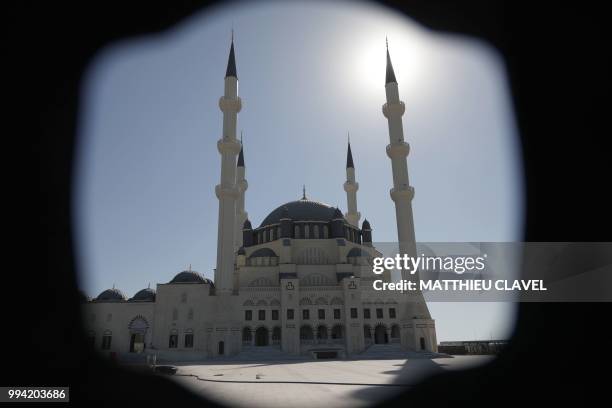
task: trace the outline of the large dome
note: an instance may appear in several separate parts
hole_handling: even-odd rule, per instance
[[[329,222],[338,216],[343,217],[340,211],[337,211],[337,209],[326,204],[306,199],[300,199],[300,200],[289,202],[278,207],[269,214],[263,221],[260,226],[261,227],[279,223],[282,218],[290,218],[294,221],[318,221]]]

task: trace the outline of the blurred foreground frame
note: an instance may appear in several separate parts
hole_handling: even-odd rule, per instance
[[[39,196],[33,202],[46,207],[38,209],[40,224],[20,232],[48,230],[47,240],[38,248],[29,247],[21,259],[32,259],[32,251],[42,254],[35,285],[24,269],[8,278],[7,287],[28,288],[28,299],[12,290],[3,299],[5,311],[27,302],[28,313],[9,313],[4,322],[14,335],[2,335],[7,367],[5,385],[69,385],[73,403],[128,404],[173,404],[201,406],[203,400],[162,377],[137,374],[113,365],[89,349],[81,322],[71,231],[71,176],[82,75],[91,58],[106,44],[131,36],[159,33],[206,7],[215,7],[222,2],[177,2],[115,3],[91,1],[87,3],[23,5],[5,26],[14,54],[9,60],[21,63],[17,77],[24,79],[16,96],[29,110],[20,132],[28,136],[41,160]],[[601,90],[610,67],[603,60],[603,38],[609,38],[603,12],[585,3],[552,4],[480,1],[451,2],[426,0],[401,2],[381,2],[430,29],[478,37],[496,47],[504,57],[521,138],[526,190],[524,241],[604,241],[610,233],[600,226],[610,215],[600,191],[602,178],[610,178],[597,127],[606,117],[603,104],[595,97]],[[609,304],[551,303],[521,303],[515,332],[508,346],[492,363],[475,369],[438,375],[407,391],[391,402],[443,405],[460,404],[487,405],[503,396],[505,403],[550,403],[550,398],[562,397],[566,403],[596,398],[586,358],[578,351],[585,347],[594,347],[593,330],[604,325],[597,317]],[[608,262],[610,254],[592,254],[600,262]],[[538,384],[536,394],[520,392]]]

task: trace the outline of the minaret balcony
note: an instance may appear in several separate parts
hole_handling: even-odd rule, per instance
[[[404,114],[405,110],[405,105],[403,101],[400,101],[396,103],[386,103],[382,105],[382,109],[383,115],[387,118],[396,117],[400,117]]]
[[[403,185],[398,188],[392,188],[390,191],[390,195],[393,201],[396,202],[406,200],[412,200],[414,197],[414,187],[406,185]]]
[[[217,198],[221,199],[222,198],[231,198],[235,199],[239,196],[239,192],[236,186],[232,185],[233,186],[227,186],[220,184],[215,187],[215,193],[217,197]]]
[[[359,185],[357,182],[347,181],[343,184],[345,192],[350,193],[355,192],[359,189]]]
[[[226,113],[230,113],[232,112],[236,113],[240,112],[242,105],[240,97],[233,98],[229,98],[222,96],[219,100],[219,106],[222,112]]]
[[[229,153],[234,155],[238,155],[241,149],[241,145],[239,141],[235,139],[227,138],[221,138],[217,143],[218,152],[222,154]]]
[[[237,187],[240,193],[244,193],[248,188],[248,182],[244,179],[240,180],[238,180],[236,184],[237,184]]]
[[[389,158],[393,159],[398,158],[403,158],[407,157],[410,151],[410,147],[408,143],[403,141],[396,141],[386,146],[386,152]]]

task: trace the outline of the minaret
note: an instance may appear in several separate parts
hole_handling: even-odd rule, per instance
[[[244,155],[242,139],[242,133],[241,135],[241,147],[237,163],[236,185],[237,185],[239,195],[236,205],[236,214],[235,237],[235,243],[234,250],[237,251],[243,244],[243,227],[245,222],[248,218],[248,214],[245,210],[245,193],[248,188],[248,184],[245,178],[245,170]]]
[[[386,79],[385,86],[387,102],[382,107],[383,114],[388,120],[390,143],[385,150],[392,163],[393,187],[390,192],[391,197],[395,204],[397,228],[400,253],[410,256],[416,256],[416,246],[412,207],[411,203],[414,195],[414,189],[409,183],[407,164],[407,159],[410,149],[409,144],[404,141],[402,122],[402,117],[405,111],[405,105],[399,98],[398,86],[391,60],[387,42],[386,65]],[[403,272],[402,279],[407,279]]]
[[[355,171],[351,149],[349,138],[348,144],[346,168],[346,181],[343,186],[347,196],[347,205],[348,211],[345,215],[345,217],[350,224],[358,228],[359,228],[359,222],[361,214],[357,210],[357,192],[359,185],[355,180]]]
[[[238,96],[238,80],[236,70],[233,35],[231,45],[224,83],[224,94],[219,101],[219,106],[223,114],[223,132],[222,137],[217,144],[218,150],[221,155],[221,171],[220,184],[216,186],[215,192],[219,202],[218,226],[217,259],[215,274],[215,286],[217,295],[231,293],[233,289],[234,257],[235,253],[234,247],[235,243],[236,203],[239,196],[239,190],[236,184],[236,158],[242,147],[236,137],[237,115],[241,108],[241,100]]]
[[[410,186],[407,165],[407,159],[410,149],[409,144],[404,141],[402,118],[405,111],[405,105],[399,98],[398,86],[391,60],[387,42],[386,65],[386,77],[385,86],[387,102],[381,108],[388,121],[390,143],[385,150],[392,163],[393,187],[390,191],[391,197],[395,204],[397,228],[399,245],[399,253],[413,257],[417,257],[412,205],[412,200],[414,196],[414,188]],[[420,291],[412,293],[416,297],[412,314],[424,319],[432,319]],[[402,279],[413,280],[418,279],[418,274],[411,275],[410,271],[402,270]]]

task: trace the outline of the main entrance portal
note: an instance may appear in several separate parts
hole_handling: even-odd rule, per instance
[[[258,346],[267,346],[268,344],[269,335],[268,333],[268,329],[264,327],[261,327],[256,330],[255,335],[255,345]]]
[[[377,325],[375,329],[375,343],[378,344],[387,344],[388,342],[388,337],[387,332],[385,327],[381,325]]]

